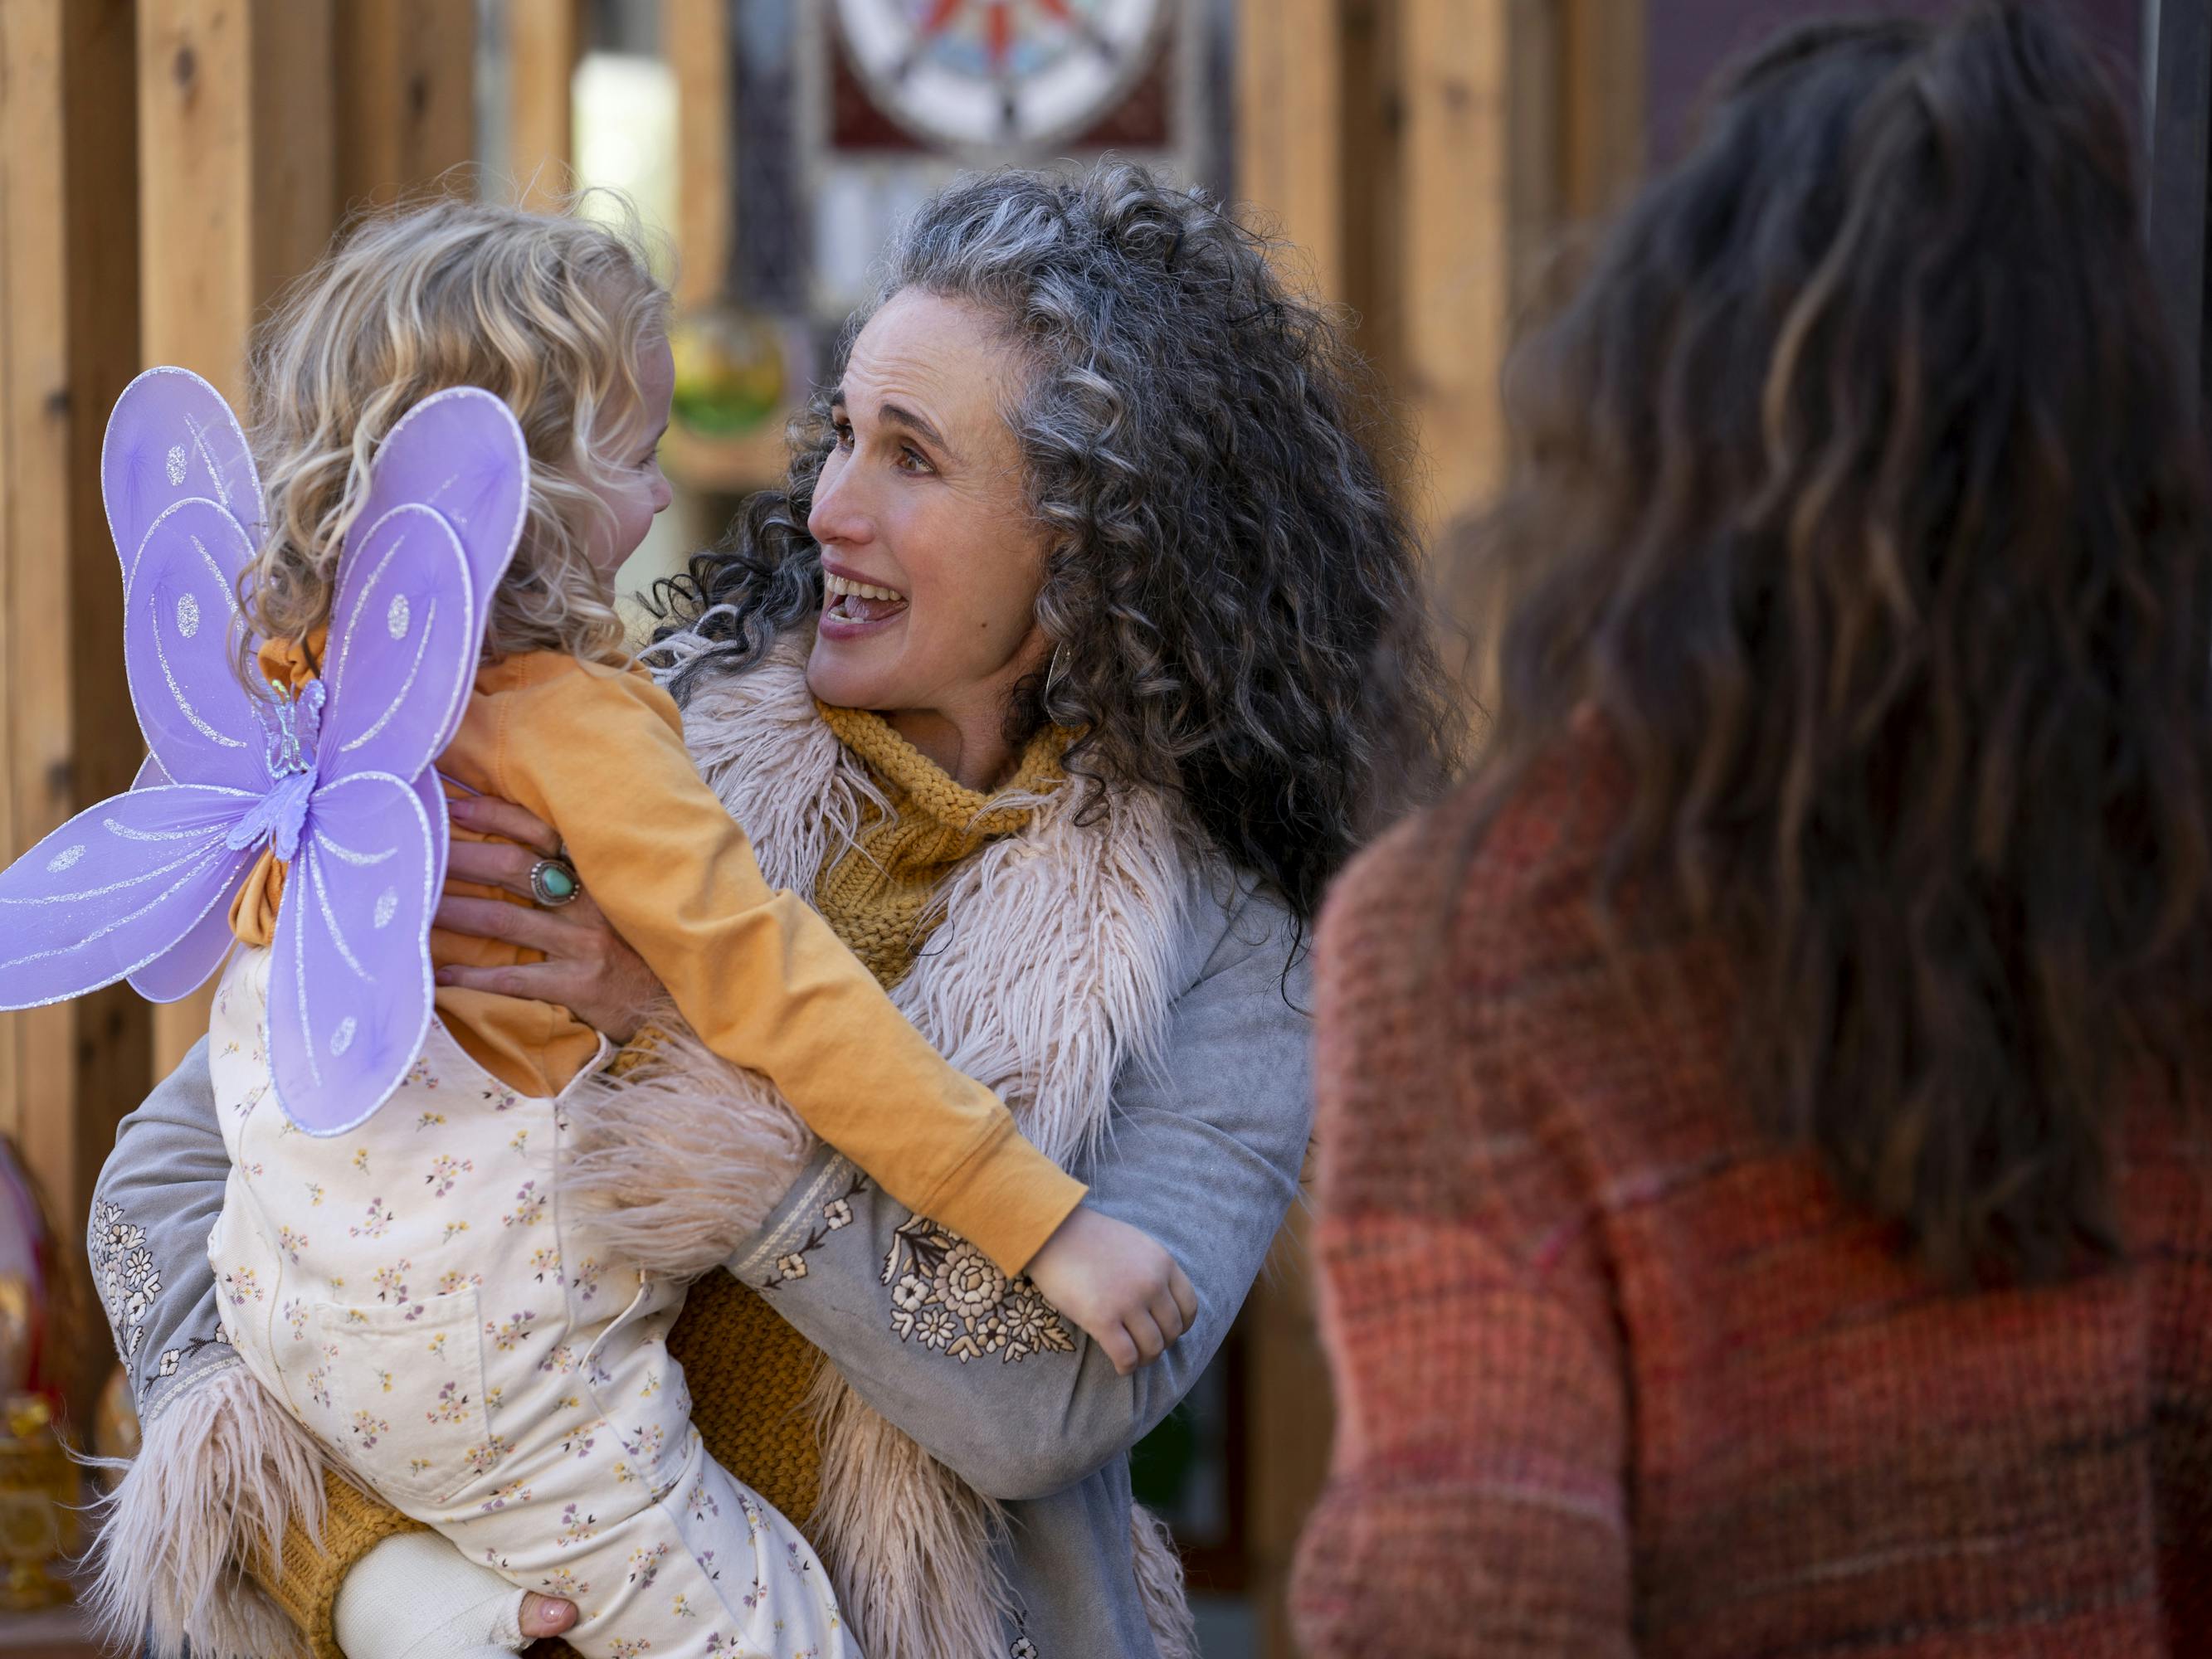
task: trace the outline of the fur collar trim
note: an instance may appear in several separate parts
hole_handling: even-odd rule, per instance
[[[1157,1063],[1171,996],[1171,955],[1187,908],[1188,859],[1168,805],[1150,792],[1119,791],[1086,815],[1080,787],[1060,787],[1040,797],[1000,797],[996,805],[1030,806],[1034,813],[1024,831],[993,842],[953,872],[936,907],[942,918],[931,943],[892,998],[955,1066],[1000,1093],[1031,1140],[1063,1165],[1095,1150],[1110,1120],[1113,1083],[1126,1062]],[[804,653],[788,641],[750,672],[697,691],[685,711],[687,740],[702,775],[750,835],[769,884],[809,894],[829,853],[853,844],[865,802],[888,808],[869,771],[820,718],[804,680]]]

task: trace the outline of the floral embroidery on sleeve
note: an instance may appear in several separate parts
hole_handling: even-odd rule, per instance
[[[1026,1278],[1010,1279],[976,1246],[919,1215],[896,1229],[880,1280],[891,1287],[891,1328],[902,1339],[965,1362],[983,1354],[999,1353],[1002,1363],[1019,1363],[1039,1352],[1073,1352],[1075,1344],[1057,1312]]]
[[[145,1334],[146,1319],[162,1288],[143,1228],[128,1222],[120,1206],[104,1200],[98,1205],[92,1230],[93,1271],[106,1310],[120,1357],[127,1362],[134,1358]]]
[[[1058,1312],[1025,1277],[1009,1279],[980,1249],[925,1217],[912,1216],[896,1229],[879,1281],[891,1289],[890,1328],[902,1340],[962,1361],[996,1352],[1004,1363],[1018,1363],[1040,1352],[1073,1352],[1076,1344]],[[850,1201],[868,1188],[867,1176],[854,1170],[843,1191],[821,1205],[803,1240],[779,1255],[757,1288],[766,1293],[808,1276],[808,1255],[855,1220]]]
[[[842,1194],[823,1204],[805,1242],[775,1258],[773,1273],[757,1287],[763,1291],[774,1290],[784,1281],[804,1279],[807,1273],[806,1255],[820,1247],[830,1235],[851,1224],[854,1218],[849,1201],[867,1188],[867,1177],[854,1170]]]
[[[96,1206],[91,1236],[92,1270],[110,1322],[119,1357],[132,1366],[150,1327],[149,1317],[164,1287],[142,1227],[130,1222],[120,1206],[103,1200]],[[145,1383],[175,1376],[183,1364],[207,1347],[228,1346],[228,1339],[219,1322],[212,1336],[191,1338],[153,1358],[143,1374]]]

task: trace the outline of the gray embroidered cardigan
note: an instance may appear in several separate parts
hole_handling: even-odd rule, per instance
[[[1012,1524],[1006,1574],[1021,1605],[1021,1627],[1007,1632],[1009,1651],[1042,1659],[1150,1659],[1156,1652],[1130,1563],[1128,1449],[1183,1397],[1226,1335],[1294,1195],[1312,1115],[1305,963],[1291,964],[1294,926],[1287,912],[1267,898],[1197,878],[1175,955],[1176,986],[1161,1064],[1124,1068],[1103,1151],[1076,1174],[1091,1185],[1093,1203],[1159,1238],[1185,1268],[1200,1297],[1196,1324],[1161,1362],[1125,1379],[1079,1331],[1073,1349],[959,1357],[935,1348],[898,1306],[883,1271],[911,1216],[871,1184],[852,1181],[824,1146],[730,1265],[759,1284],[763,1266],[803,1246],[806,1272],[778,1285],[775,1304],[873,1408],[981,1493],[1006,1501]],[[96,1188],[89,1236],[94,1272],[144,1421],[216,1370],[240,1363],[223,1340],[205,1247],[228,1173],[202,1043],[123,1125]],[[852,1224],[825,1231],[813,1225],[830,1184],[850,1204]]]

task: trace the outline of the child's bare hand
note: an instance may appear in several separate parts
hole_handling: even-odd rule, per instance
[[[1194,1291],[1184,1273],[1164,1248],[1146,1232],[1085,1205],[1078,1207],[1049,1238],[1028,1266],[1028,1275],[1055,1308],[1097,1342],[1123,1376],[1155,1360],[1190,1327],[1197,1309]]]

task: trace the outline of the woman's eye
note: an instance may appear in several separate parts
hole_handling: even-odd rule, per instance
[[[917,474],[933,471],[926,457],[909,446],[902,446],[897,465],[901,471]]]
[[[849,451],[853,446],[854,437],[853,429],[849,422],[841,421],[833,424],[833,433],[836,447],[842,450]]]

